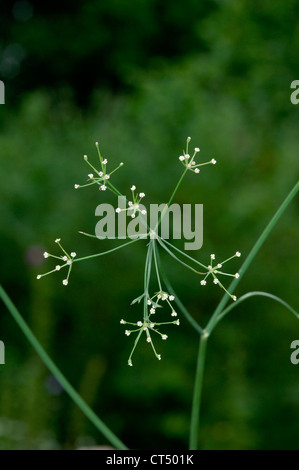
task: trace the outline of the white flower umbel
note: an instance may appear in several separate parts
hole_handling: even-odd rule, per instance
[[[60,248],[62,252],[63,253],[59,256],[50,254],[51,253],[46,252],[42,255],[46,258],[52,258],[57,259],[61,262],[63,262],[63,264],[59,264],[55,266],[55,268],[50,271],[43,274],[38,274],[37,279],[58,271],[65,267],[68,267],[67,277],[62,282],[63,285],[66,286],[68,285],[70,273],[72,268],[72,265],[76,256],[76,252],[70,252],[72,253],[68,254],[61,244],[61,240],[62,239],[58,238],[54,241]]]
[[[219,279],[219,275],[227,276],[230,277],[239,278],[239,273],[232,274],[230,273],[224,272],[221,270],[224,264],[236,257],[240,257],[241,253],[237,251],[234,255],[220,263],[217,263],[214,267],[213,265],[213,261],[215,261],[215,254],[211,254],[210,257],[210,264],[207,268],[207,272],[202,274],[204,274],[204,278],[200,282],[201,285],[206,285],[207,283],[206,279],[210,276],[213,278],[213,282],[215,285],[219,285],[234,301],[238,298],[227,291],[227,290],[220,281]]]
[[[211,164],[216,164],[216,160],[214,159],[210,159],[212,160],[202,163],[196,163],[194,160],[195,156],[201,151],[198,147],[195,147],[192,158],[188,152],[188,145],[191,139],[192,138],[188,137],[186,143],[186,151],[183,151],[183,155],[179,156],[179,160],[186,169],[186,170],[194,172],[195,174],[199,174],[200,170],[199,167]]]
[[[108,162],[107,158],[103,158],[100,151],[98,142],[95,143],[97,149],[100,165],[100,170],[95,168],[89,161],[87,155],[84,155],[84,159],[89,166],[91,167],[94,173],[88,173],[88,182],[82,185],[76,184],[74,185],[75,189],[81,188],[93,185],[98,185],[100,191],[104,191],[108,188],[115,192],[108,183],[112,174],[116,171],[123,165],[123,161],[113,170],[109,172],[107,170],[107,166]]]
[[[179,320],[176,320],[167,322],[163,322],[157,323],[158,322],[153,322],[149,319],[144,318],[143,321],[140,320],[136,322],[129,322],[122,319],[120,321],[121,324],[126,324],[131,325],[135,328],[130,330],[125,330],[125,335],[129,336],[132,333],[137,333],[137,337],[134,342],[134,345],[131,352],[128,360],[128,364],[132,366],[132,357],[136,347],[143,333],[145,333],[146,337],[146,341],[151,344],[154,353],[158,360],[161,360],[161,355],[157,353],[151,336],[149,332],[154,332],[160,336],[164,341],[169,337],[165,334],[160,332],[157,327],[170,324],[174,324],[179,325]],[[171,316],[176,316],[177,314],[174,310]]]
[[[147,211],[142,207],[140,207],[140,203],[143,198],[145,197],[145,193],[141,192],[139,194],[134,192],[136,191],[136,185],[131,185],[130,189],[132,193],[132,202],[130,199],[128,202],[128,207],[123,208],[119,208],[119,206],[116,210],[116,213],[125,212],[133,219],[139,214],[146,215]]]

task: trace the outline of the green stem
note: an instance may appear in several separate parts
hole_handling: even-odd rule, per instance
[[[292,313],[296,316],[297,319],[299,319],[299,313],[294,309],[286,302],[280,298],[272,294],[266,292],[258,291],[252,291],[254,292],[249,292],[240,297],[237,301],[230,305],[218,315],[217,320],[217,324],[216,322],[215,327],[220,321],[223,318],[232,310],[236,307],[241,303],[251,297],[258,296],[260,296],[268,298],[274,300],[282,305]]]
[[[175,299],[174,301],[187,320],[188,320],[192,327],[200,334],[202,334],[204,330],[202,328],[192,316],[188,311],[177,295],[167,277],[161,263],[160,259],[159,258],[159,263],[160,273],[165,284],[167,290],[170,294],[174,295]]]
[[[157,258],[157,247],[155,241],[153,241],[153,248],[154,260],[156,273],[158,285],[159,286],[159,290],[162,291],[162,288],[159,273]]]
[[[140,237],[140,238],[132,240],[119,246],[118,246],[107,251],[84,257],[74,259],[73,262],[74,263],[76,262],[85,260],[90,259],[108,254],[118,250],[135,242],[142,239],[144,237]]]
[[[188,168],[186,168],[180,178],[168,202],[164,208],[162,213],[160,215],[157,225],[154,230],[156,232],[158,229],[161,223],[166,211],[169,207],[183,179],[188,170]]]
[[[197,450],[198,446],[199,417],[201,401],[202,393],[202,388],[204,372],[206,352],[208,335],[202,334],[200,338],[195,379],[191,416],[190,433],[189,450]]]
[[[161,238],[157,238],[158,241],[165,251],[167,251],[169,255],[177,261],[188,269],[195,273],[196,274],[205,274],[198,271],[181,260],[173,253],[169,250],[165,244],[163,243]]]
[[[199,419],[201,392],[202,388],[204,367],[206,350],[206,341],[209,335],[217,324],[219,317],[223,311],[230,297],[228,293],[225,293],[218,305],[206,327],[200,341],[196,373],[191,417],[190,438],[190,447],[193,451],[197,446],[197,437],[199,425]],[[233,293],[235,289],[261,247],[280,218],[290,203],[299,191],[299,182],[297,182],[274,215],[252,248],[239,271],[240,277],[233,280],[228,289],[229,293]]]
[[[299,180],[294,187],[290,192],[274,215],[252,248],[244,262],[239,271],[239,279],[235,278],[231,283],[228,289],[228,291],[232,294],[260,249],[263,244],[278,221],[290,203],[299,191]],[[218,315],[221,313],[230,298],[228,294],[225,294],[222,298],[207,325],[206,330],[209,334],[212,331],[217,322]]]
[[[118,449],[123,450],[128,449],[125,445],[106,425],[92,410],[85,402],[68,381],[43,348],[24,320],[16,307],[1,285],[0,286],[0,297],[26,337],[33,347],[41,359],[72,399],[86,416],[107,439],[110,443]]]

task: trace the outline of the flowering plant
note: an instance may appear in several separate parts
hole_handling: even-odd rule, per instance
[[[159,327],[170,324],[180,326],[180,320],[177,312],[180,312],[197,332],[199,336],[199,344],[190,425],[190,449],[197,449],[198,443],[199,415],[207,345],[208,339],[215,328],[224,317],[242,302],[253,296],[264,296],[280,303],[299,318],[299,314],[288,304],[276,296],[265,292],[248,292],[237,299],[234,292],[238,284],[271,231],[299,190],[299,181],[293,188],[272,218],[254,245],[237,273],[223,272],[223,266],[231,260],[241,256],[240,251],[221,262],[216,262],[215,254],[210,255],[209,264],[204,264],[177,247],[159,234],[159,229],[167,210],[162,211],[155,227],[148,226],[145,218],[147,210],[140,202],[146,197],[143,192],[136,193],[136,186],[132,185],[130,189],[132,198],[128,199],[111,183],[111,177],[124,163],[120,163],[112,172],[107,170],[108,159],[103,157],[96,142],[100,166],[98,170],[90,162],[85,154],[84,159],[94,172],[88,174],[87,182],[83,185],[75,184],[75,189],[92,186],[98,187],[100,191],[110,190],[115,196],[125,198],[126,203],[125,207],[117,207],[115,211],[118,215],[125,211],[132,219],[138,219],[145,228],[144,232],[133,237],[114,237],[115,239],[132,238],[128,241],[107,251],[78,258],[75,252],[68,252],[62,245],[59,237],[55,241],[61,251],[60,255],[45,252],[44,257],[54,259],[57,264],[52,270],[37,276],[38,279],[55,272],[67,269],[67,273],[62,282],[64,286],[68,286],[70,274],[75,263],[108,254],[142,240],[147,240],[142,294],[131,302],[142,304],[142,318],[135,321],[120,319],[120,325],[126,325],[125,335],[137,334],[127,364],[133,366],[132,358],[140,339],[144,337],[151,346],[156,359],[161,360],[161,354],[157,352],[153,339],[154,335],[163,340],[167,340],[167,335]],[[191,315],[176,294],[163,269],[160,256],[160,250],[165,251],[174,260],[201,277],[198,285],[202,288],[211,280],[214,285],[220,287],[224,293],[217,307],[205,327],[201,326]],[[44,362],[74,401],[91,421],[117,449],[127,449],[125,445],[88,406],[67,380],[42,347],[2,287],[0,285],[0,296],[24,333]],[[199,175],[201,166],[217,164],[215,158],[203,163],[196,163],[195,158],[199,153],[199,147],[195,148],[192,157],[189,153],[190,136],[188,137],[185,149],[179,159],[184,169],[166,205],[166,210],[170,205],[187,172]],[[159,317],[165,305],[168,312],[168,321],[160,321]],[[226,288],[219,277],[233,278],[231,284]],[[80,232],[87,236],[97,238],[97,235]],[[234,301],[227,306],[230,300]]]

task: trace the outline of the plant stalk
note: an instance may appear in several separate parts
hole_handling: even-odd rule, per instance
[[[116,449],[123,450],[128,450],[125,445],[106,425],[93,411],[76,391],[57,367],[36,338],[16,307],[1,285],[0,286],[0,297],[26,337],[33,347],[41,359],[63,388],[86,416]]]
[[[193,396],[192,409],[191,416],[190,433],[189,450],[198,450],[198,442],[199,420],[201,402],[202,394],[202,388],[204,372],[207,345],[208,335],[205,333],[200,336],[200,340],[197,361],[196,373],[195,380]]]

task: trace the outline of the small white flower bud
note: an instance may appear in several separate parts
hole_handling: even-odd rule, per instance
[[[54,268],[58,271],[62,268],[60,267],[62,266],[58,265]]]
[[[161,360],[161,355],[159,353],[157,356],[158,360]]]
[[[239,273],[236,273],[235,275],[235,279],[236,277],[238,280],[239,276]]]
[[[241,253],[238,251],[234,254],[238,257],[241,257]]]
[[[131,189],[130,187],[131,191],[132,191],[136,190],[136,186],[134,185],[132,185]]]
[[[215,254],[211,254],[211,259],[214,260],[215,260]]]
[[[128,364],[129,366],[133,366],[132,361],[130,360],[128,360]]]
[[[236,301],[237,299],[237,298],[234,294],[232,297],[233,301]]]
[[[177,316],[177,312],[173,311],[171,314],[171,316],[176,317]]]
[[[125,335],[129,336],[131,333],[129,330],[125,330]]]
[[[179,319],[174,322],[174,323],[179,326],[180,324],[180,320]]]
[[[197,146],[194,150],[196,153],[200,151],[200,150]]]
[[[126,323],[122,318],[120,321],[121,324],[125,324]]]
[[[108,162],[108,160],[106,159],[105,160],[104,158],[103,163],[105,166]]]
[[[101,177],[103,176],[103,172],[101,170],[99,173],[100,178]]]
[[[44,258],[48,258],[49,254],[46,252],[44,252],[43,255]]]
[[[142,215],[146,215],[146,210],[142,210],[141,213]]]
[[[118,207],[116,210],[116,213],[120,213],[121,211],[120,207],[119,209]]]
[[[200,171],[200,169],[199,168],[195,168],[195,170],[194,170],[197,175]]]
[[[204,280],[202,280],[201,279],[200,284],[204,286],[205,285],[208,283]]]
[[[58,238],[55,240],[55,243],[59,243],[61,240],[62,239]]]
[[[79,187],[78,183],[77,185],[76,183],[74,186],[75,189],[78,189]]]
[[[89,176],[88,177],[91,179],[92,179],[94,175],[91,173],[87,175]]]
[[[86,161],[88,159],[87,155],[84,155],[84,160]]]
[[[219,281],[216,277],[213,281],[213,282],[215,285],[219,283]]]
[[[67,286],[68,285],[68,281],[69,280],[65,279],[62,281],[63,285]]]
[[[214,159],[212,159],[211,162],[212,164],[216,164],[216,160]]]
[[[172,301],[176,298],[172,295],[170,295],[169,298],[170,301]]]
[[[163,336],[162,334],[162,339],[165,340],[169,337],[168,336],[164,334]]]
[[[141,327],[143,324],[141,321],[138,321],[137,324],[137,326]]]
[[[68,260],[67,256],[63,256],[62,260],[63,258],[63,261],[67,261]]]
[[[72,258],[76,257],[76,252],[71,252],[71,256]]]
[[[37,275],[36,278],[39,280],[41,277],[41,275]]]

